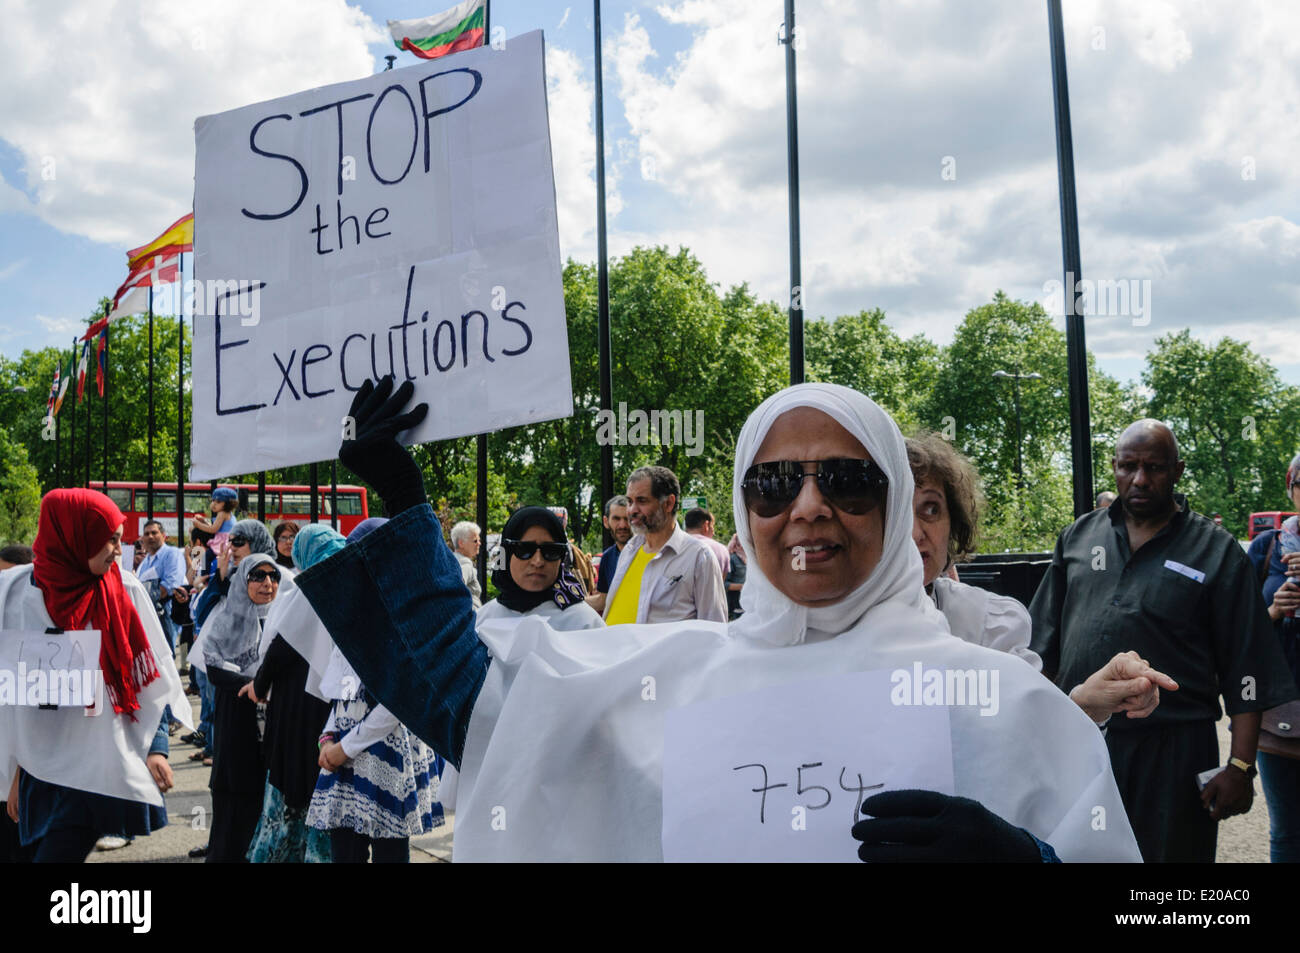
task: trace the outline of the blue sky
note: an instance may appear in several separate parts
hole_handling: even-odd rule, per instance
[[[1022,299],[1045,300],[1061,269],[1046,24],[1042,4],[802,0],[800,78],[804,298],[810,317],[882,306],[896,328],[947,343],[961,316],[1000,289]],[[1300,384],[1300,337],[1289,330],[1300,309],[1300,172],[1296,171],[1300,9],[1256,0],[1210,8],[1188,0],[1080,0],[1066,5],[1084,276],[1123,283],[1140,294],[1147,313],[1090,317],[1087,338],[1105,371],[1134,379],[1155,336],[1187,327],[1209,342],[1226,333],[1248,341]],[[383,23],[434,14],[444,3],[308,0],[145,3],[141,0],[1,0],[0,83],[25,93],[0,102],[0,355],[69,341],[75,324],[125,277],[125,249],[150,239],[191,205],[194,117],[379,70],[391,48]],[[645,243],[686,244],[723,286],[744,280],[765,297],[782,298],[787,280],[783,60],[777,43],[781,0],[604,3],[606,127],[612,253]],[[577,258],[594,258],[591,3],[494,0],[491,20],[510,35],[545,30],[562,249]],[[73,30],[91,30],[104,41],[73,62],[60,39]]]

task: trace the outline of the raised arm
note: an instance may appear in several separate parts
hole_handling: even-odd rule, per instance
[[[379,492],[391,517],[390,522],[295,577],[296,582],[367,689],[405,725],[451,763],[459,767],[470,715],[486,674],[489,654],[475,634],[475,614],[456,559],[443,541],[441,527],[425,498],[420,471],[395,435],[424,419],[425,405],[407,414],[399,413],[414,391],[409,381],[393,392],[391,376],[374,388],[368,381],[357,394],[350,412],[356,423],[356,437],[340,447],[340,460]]]

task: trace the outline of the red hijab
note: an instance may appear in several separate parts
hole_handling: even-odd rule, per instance
[[[116,713],[138,711],[137,692],[159,676],[156,660],[139,614],[124,587],[119,566],[115,563],[105,575],[94,575],[87,562],[101,551],[124,521],[123,514],[106,495],[81,488],[52,490],[43,497],[34,547],[34,580],[42,593],[47,610],[55,625],[67,631],[88,627],[101,631],[100,663],[108,696]]]

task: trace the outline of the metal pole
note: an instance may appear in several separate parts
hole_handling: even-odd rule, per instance
[[[790,385],[804,382],[804,351],[800,240],[798,151],[794,0],[785,0],[785,31],[781,41],[785,46],[787,110],[788,180],[790,247],[789,333],[790,337]]]
[[[103,358],[104,362],[103,379],[104,384],[103,403],[103,450],[102,461],[103,491],[107,494],[109,466],[108,461],[109,433],[109,399],[110,391],[109,370],[110,366],[109,329],[106,324],[104,331],[104,343]]]
[[[85,395],[86,411],[85,460],[85,487],[90,488],[91,468],[91,436],[92,422],[89,387],[87,386]],[[89,348],[87,348],[87,364],[89,364]],[[87,366],[87,378],[91,369]]]
[[[51,418],[55,436],[54,440],[55,444],[54,475],[54,488],[61,488],[60,471],[60,447],[59,428],[56,415],[52,413]],[[59,360],[59,369],[61,372],[61,354]],[[58,398],[56,390],[56,403]]]
[[[148,347],[148,407],[147,416],[148,422],[147,449],[148,463],[147,486],[147,518],[151,521],[154,517],[154,465],[153,436],[155,424],[154,405],[154,334],[153,289],[151,284],[149,292],[148,325],[149,336]]]
[[[78,348],[78,339],[74,335],[73,346],[73,379],[69,384],[72,394],[70,413],[71,419],[71,429],[69,445],[69,464],[67,469],[69,486],[76,486],[76,462],[75,457],[77,408],[76,379]]]
[[[331,460],[330,465],[331,489],[331,501],[330,505],[331,513],[331,527],[337,531],[339,525],[338,510],[338,491],[337,468],[337,460]]]
[[[315,524],[319,516],[319,482],[318,463],[312,463],[310,466],[310,493],[309,516],[310,523]]]
[[[178,544],[183,547],[185,543],[183,531],[184,519],[184,424],[183,420],[184,392],[184,326],[185,322],[184,305],[185,300],[183,270],[184,257],[182,252],[180,256],[180,284],[181,292],[178,322],[177,405],[176,472],[177,483],[176,490],[176,501]]]
[[[485,539],[487,531],[487,470],[488,464],[486,435],[478,435],[476,470],[477,494],[476,521],[480,528],[480,534]],[[481,545],[479,550],[477,570],[482,590],[486,594],[487,546]]]
[[[258,520],[265,523],[265,500],[266,472],[263,470],[258,472],[258,482],[257,486],[258,500]]]
[[[1069,390],[1074,510],[1076,519],[1090,511],[1093,504],[1092,458],[1087,359],[1083,316],[1078,314],[1076,284],[1081,278],[1081,268],[1071,126],[1062,13],[1060,0],[1048,0],[1048,7],[1058,168],[1064,272],[1064,292]]]
[[[1015,372],[1013,398],[1015,407],[1017,439],[1016,443],[1017,457],[1016,465],[1017,479],[1017,486],[1019,490],[1024,490],[1022,447],[1023,442],[1020,403],[1020,370],[1017,364]]]
[[[596,167],[597,173],[598,305],[598,350],[600,401],[600,410],[612,413],[612,359],[609,300],[603,115],[603,71],[602,66],[600,1],[594,0],[595,90]],[[602,512],[606,501],[614,495],[613,480],[614,463],[612,441],[605,441],[600,448],[600,498],[597,505]],[[608,548],[614,540],[607,527],[603,532],[603,548]]]

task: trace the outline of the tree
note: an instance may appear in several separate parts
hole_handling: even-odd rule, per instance
[[[1284,494],[1279,494],[1282,473],[1295,450],[1296,414],[1300,409],[1300,389],[1283,385],[1274,366],[1242,342],[1225,337],[1212,346],[1193,339],[1188,329],[1157,339],[1155,350],[1148,354],[1142,381],[1150,389],[1149,414],[1171,425],[1188,468],[1179,486],[1198,512],[1223,514],[1225,526],[1238,535],[1244,535],[1249,512],[1283,506]]]
[[[25,447],[10,436],[6,429],[0,427],[0,544],[13,543],[30,544],[35,538],[42,494],[36,468],[29,462]]]
[[[833,319],[810,321],[805,329],[807,379],[852,387],[870,397],[883,407],[905,431],[915,429],[919,422],[918,412],[933,390],[937,380],[939,348],[921,334],[905,340],[885,324],[885,312],[875,309]]]
[[[1059,531],[1073,521],[1066,339],[1039,304],[1014,301],[999,290],[991,302],[968,312],[941,358],[937,382],[928,401],[922,402],[921,419],[930,429],[951,434],[956,446],[976,463],[988,503],[981,521],[985,548],[1019,548],[1050,549]],[[1090,408],[1095,435],[1116,430],[1134,402],[1132,393],[1096,369],[1094,358],[1088,355]],[[994,376],[994,371],[1041,375],[1041,379],[1019,381],[1020,424],[1024,490],[1019,490],[1017,478],[1017,426],[1015,382]],[[1094,480],[1109,470],[1094,452],[1093,471]]]

